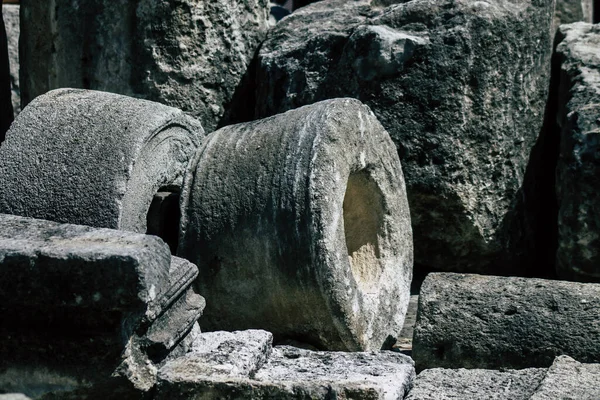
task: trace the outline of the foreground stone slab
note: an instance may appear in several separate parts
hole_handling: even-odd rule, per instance
[[[274,27],[259,52],[257,83],[257,117],[262,118],[328,98],[355,97],[370,107],[394,140],[405,174],[415,238],[415,263],[428,270],[470,272],[523,271],[512,258],[519,253],[505,247],[516,242],[522,232],[514,227],[506,227],[519,194],[531,150],[540,132],[547,97],[553,34],[552,23],[554,0],[533,1],[529,0],[482,2],[474,0],[353,1],[324,0],[298,10]]]
[[[264,38],[269,27],[268,0],[214,0],[208,1],[184,0],[175,2],[150,0],[131,1],[99,0],[81,2],[75,8],[71,0],[57,0],[51,3],[46,0],[32,0],[22,3],[23,19],[22,54],[23,81],[22,86],[24,104],[28,104],[37,96],[61,87],[88,88],[144,98],[179,108],[199,119],[208,132],[213,131],[223,116],[244,76],[256,50]]]
[[[568,356],[561,356],[556,358],[554,362],[547,372],[539,388],[530,399],[537,400],[571,399],[588,400],[600,399],[600,364],[584,364],[580,363]]]
[[[559,207],[558,222],[559,226],[557,258],[557,273],[561,279],[600,282],[600,92],[600,26],[582,23],[561,26],[558,33],[562,41],[558,44],[556,52],[561,63],[560,82],[560,90],[557,121],[561,129],[561,145],[556,177],[557,196]]]
[[[128,387],[147,391],[155,382],[156,366],[192,330],[204,307],[204,299],[188,289],[197,275],[197,267],[184,260],[171,258],[168,246],[157,237],[107,229],[101,229],[0,214],[0,320],[0,336],[4,338],[0,344],[0,391],[11,389],[29,394],[29,390],[65,391],[96,390],[92,385],[109,380],[113,372],[129,381]],[[29,387],[1,387],[22,381],[31,382]]]
[[[415,374],[413,360],[402,354],[390,352],[351,353],[333,352],[316,352],[285,346],[275,348],[269,361],[253,378],[263,383],[267,392],[273,394],[273,398],[289,399],[302,398],[328,399],[333,398],[374,399],[403,399],[412,384]]]
[[[426,278],[421,289],[413,345],[413,357],[419,370],[430,368],[482,368],[489,369],[508,368],[549,367],[556,356],[566,354],[584,362],[600,362],[600,285],[548,280],[444,273],[434,273]]]
[[[20,26],[20,6],[17,4],[2,4],[2,15],[4,20],[6,31],[8,47],[8,51],[10,70],[11,94],[13,109],[15,116],[21,111],[20,97],[19,72],[20,71],[19,60],[19,48]]]
[[[296,399],[300,398],[321,399],[341,398],[364,399],[402,399],[410,386],[414,377],[414,364],[409,357],[393,352],[350,353],[334,352],[315,352],[286,346],[276,347],[271,351],[271,335],[263,331],[246,331],[242,332],[213,332],[202,341],[197,340],[191,353],[166,364],[159,372],[159,382],[157,386],[157,399],[181,399],[216,398],[239,399]]]
[[[168,362],[159,372],[161,382],[172,384],[179,382],[184,382],[196,385],[207,384],[212,378],[249,378],[264,365],[271,353],[273,334],[260,330],[242,331],[228,332],[222,331],[202,333],[195,339],[186,355]]]
[[[156,103],[103,92],[69,89],[59,89],[39,97],[23,110],[13,125],[0,151],[0,212],[55,221],[145,233],[147,228],[147,214],[155,194],[165,187],[179,189],[185,168],[203,133],[200,123],[179,110]]]
[[[324,349],[345,350],[380,349],[389,336],[397,337],[401,330],[409,299],[412,274],[412,237],[410,218],[401,166],[391,139],[368,107],[353,99],[337,99],[322,102],[259,121],[225,127],[209,135],[190,165],[182,193],[181,238],[177,254],[199,265],[200,275],[196,290],[212,300],[206,310],[202,323],[205,330],[231,330],[259,327],[269,330],[278,338],[290,338]]]
[[[546,375],[546,369],[540,368],[531,368],[520,370],[504,370],[500,371],[479,369],[454,369],[432,368],[423,371],[417,376],[406,400],[437,400],[441,399],[456,400],[506,399],[515,400],[529,400]]]

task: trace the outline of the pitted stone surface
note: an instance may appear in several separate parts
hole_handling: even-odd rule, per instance
[[[558,356],[548,370],[540,386],[530,400],[553,400],[558,399],[571,400],[595,400],[600,398],[600,364],[584,364],[580,363],[568,356]]]
[[[600,282],[600,74],[600,24],[575,23],[561,26],[558,33],[561,40],[557,47],[557,56],[561,63],[558,114],[557,118],[561,131],[561,145],[556,177],[557,196],[559,208],[558,222],[559,230],[557,258],[557,273],[561,279]]]
[[[433,368],[422,371],[416,378],[413,387],[405,400],[479,400],[483,399],[496,400],[529,400],[544,378],[546,373],[546,369],[540,368],[531,368],[519,370],[505,370],[463,369],[451,369]]]
[[[440,367],[445,368],[482,368],[489,369],[508,368],[549,367],[556,356],[564,354],[569,355],[583,362],[600,362],[600,285],[537,279],[444,273],[431,273],[425,280],[421,288],[412,352],[418,370]]]
[[[258,46],[265,37],[269,24],[268,0],[214,0],[208,1],[186,0],[177,1],[161,0],[90,0],[73,5],[72,0],[30,0],[21,5],[23,13],[22,65],[24,79],[22,86],[24,104],[28,104],[33,98],[50,90],[62,87],[86,88],[106,91],[148,99],[179,108],[199,119],[208,132],[214,130],[232,101]]]
[[[182,194],[182,214],[178,255],[198,264],[200,272],[195,288],[209,300],[202,322],[204,330],[230,330],[260,327],[274,333],[276,340],[294,339],[328,350],[379,350],[390,336],[397,337],[401,330],[409,299],[412,274],[412,233],[401,165],[391,139],[368,107],[354,99],[335,99],[321,102],[266,119],[222,128],[208,136],[190,164]]]
[[[162,187],[180,187],[186,167],[204,132],[199,123],[179,110],[156,103],[103,92],[69,89],[59,89],[39,97],[23,110],[12,126],[0,151],[0,212],[60,222],[134,231],[142,233],[146,232],[147,214],[154,195]]]
[[[519,193],[531,150],[540,132],[547,98],[553,37],[552,21],[554,6],[553,0],[529,0],[484,2],[472,0],[355,1],[323,0],[298,10],[275,26],[260,49],[258,59],[256,116],[261,118],[328,98],[354,96],[370,107],[395,142],[404,170],[415,238],[415,264],[440,271],[520,273],[530,265],[519,266],[512,246],[521,247],[520,226],[510,226],[515,204],[523,196]]]

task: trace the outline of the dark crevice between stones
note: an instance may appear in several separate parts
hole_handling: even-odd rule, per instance
[[[11,86],[9,66],[8,45],[2,12],[0,10],[0,144],[4,141],[6,132],[9,128],[13,120],[13,112],[11,96]]]
[[[505,265],[512,265],[510,275],[551,279],[556,279],[555,264],[556,253],[558,246],[558,209],[555,178],[559,152],[560,138],[560,130],[556,120],[557,114],[561,64],[555,52],[556,47],[562,39],[556,35],[552,60],[550,85],[542,129],[531,152],[522,185],[515,198],[513,211],[506,216],[502,224],[508,239]]]
[[[257,83],[256,78],[258,62],[258,54],[260,49],[260,45],[256,50],[250,63],[247,69],[235,90],[230,102],[224,106],[225,113],[217,125],[217,129],[226,126],[255,120],[255,112]]]
[[[179,202],[180,194],[178,188],[165,187],[160,189],[155,195],[150,206],[147,216],[147,230],[146,234],[158,236],[166,242],[169,246],[171,254],[175,254],[178,247],[180,214]]]

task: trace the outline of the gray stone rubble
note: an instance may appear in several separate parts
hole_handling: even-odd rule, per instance
[[[85,0],[3,0],[0,26],[0,400],[165,400],[169,399],[350,400],[600,399],[600,23],[600,7],[591,0]]]

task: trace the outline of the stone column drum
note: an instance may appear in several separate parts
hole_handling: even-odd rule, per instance
[[[179,110],[156,103],[103,92],[71,89],[59,89],[38,97],[20,113],[7,135],[7,139],[0,151],[0,210],[4,213],[55,221],[145,233],[150,205],[156,193],[162,190],[178,191],[189,160],[197,147],[203,132],[199,122]]]
[[[202,323],[203,330],[261,328],[273,332],[276,339],[290,339],[333,350],[380,349],[389,335],[394,336],[400,332],[409,300],[409,288],[412,277],[413,251],[410,218],[401,166],[391,139],[369,108],[355,99],[336,99],[321,102],[263,120],[225,127],[207,136],[190,165],[182,191],[182,214],[178,254],[198,264],[200,271],[196,287],[209,300]]]

